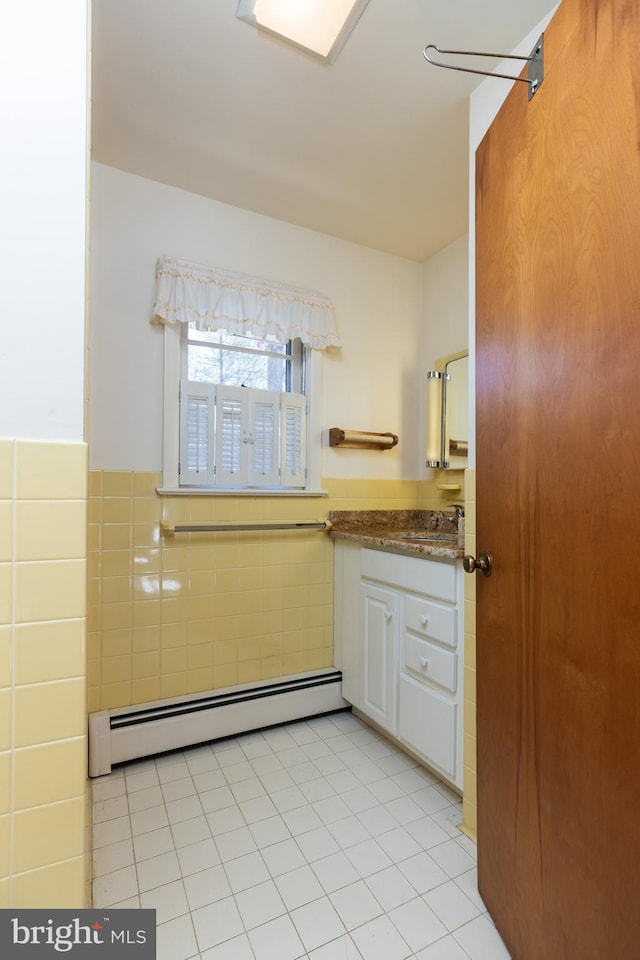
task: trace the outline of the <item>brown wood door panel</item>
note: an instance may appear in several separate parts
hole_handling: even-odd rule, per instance
[[[640,4],[617,0],[565,0],[545,34],[545,82],[530,103],[521,84],[513,90],[478,150],[476,167],[477,379],[477,544],[494,556],[494,576],[477,582],[479,889],[516,960],[584,960],[640,956],[640,895],[634,882],[640,862],[640,589],[635,585],[635,555],[640,539],[640,181]]]

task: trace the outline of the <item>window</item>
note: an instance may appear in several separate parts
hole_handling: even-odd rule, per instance
[[[291,341],[287,344],[280,343],[271,338],[259,339],[231,334],[221,331],[198,330],[190,327],[182,330],[182,344],[183,376],[190,380],[249,388],[303,393],[303,354],[300,340]]]
[[[179,454],[179,486],[190,487],[269,489],[305,489],[307,474],[306,449],[307,413],[305,352],[299,339],[282,344],[271,337],[259,339],[219,331],[199,330],[183,324],[180,334]]]
[[[181,489],[201,491],[320,495],[322,351],[340,347],[333,306],[324,293],[163,256],[156,263],[156,292],[151,322],[164,327],[163,493],[179,493]]]

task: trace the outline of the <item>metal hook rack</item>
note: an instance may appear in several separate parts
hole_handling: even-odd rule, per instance
[[[529,57],[485,52],[442,49],[434,44],[428,44],[423,51],[423,55],[426,61],[434,66],[457,71],[476,74],[489,77],[500,78],[527,83],[529,87],[528,97],[530,101],[543,82],[543,35],[542,33]],[[434,50],[441,54],[459,56],[489,57],[502,60],[509,59],[524,61],[528,62],[527,78],[522,77],[442,63],[431,58],[428,54],[428,50]]]

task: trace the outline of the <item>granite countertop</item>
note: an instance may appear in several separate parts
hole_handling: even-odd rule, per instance
[[[414,555],[451,559],[461,559],[464,554],[464,519],[457,520],[453,512],[425,510],[364,510],[360,511],[330,511],[328,518],[331,523],[330,536],[335,539],[343,539],[357,542],[364,546]],[[424,539],[416,540],[407,539],[411,534]]]

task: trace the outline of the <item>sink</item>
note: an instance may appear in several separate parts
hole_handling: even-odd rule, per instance
[[[403,531],[390,534],[390,539],[399,540],[403,540],[415,543],[444,544],[457,544],[457,534],[453,533],[438,534],[437,532],[425,531]]]

